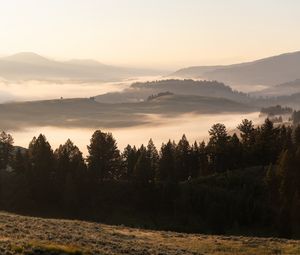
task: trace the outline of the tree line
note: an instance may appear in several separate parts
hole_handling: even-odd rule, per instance
[[[151,138],[147,144],[137,147],[129,145],[121,152],[112,134],[96,130],[92,136],[88,148],[88,156],[84,158],[81,151],[69,140],[54,151],[43,134],[33,138],[27,149],[14,147],[12,136],[2,131],[0,138],[0,209],[30,214],[86,219],[156,229],[165,229],[189,232],[270,235],[289,237],[300,237],[300,126],[275,126],[268,118],[261,126],[255,127],[251,120],[245,120],[237,127],[238,132],[230,135],[223,124],[215,124],[209,131],[208,143],[195,141],[192,145],[184,134],[177,144],[170,140],[157,149]]]

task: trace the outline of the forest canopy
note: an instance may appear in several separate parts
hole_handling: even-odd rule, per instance
[[[213,125],[209,131],[209,142],[197,142],[191,143],[184,134],[178,143],[170,140],[157,149],[151,138],[147,144],[137,147],[129,145],[122,151],[118,149],[116,141],[112,134],[96,130],[92,136],[88,148],[88,154],[85,159],[80,150],[70,139],[53,151],[44,134],[33,138],[27,149],[14,147],[12,136],[2,131],[0,137],[0,206],[2,210],[60,217],[72,217],[147,228],[174,230],[189,232],[269,235],[288,237],[300,237],[300,126],[275,126],[268,118],[260,127],[255,127],[251,121],[246,119],[237,127],[240,133],[230,135],[224,125],[220,123]]]

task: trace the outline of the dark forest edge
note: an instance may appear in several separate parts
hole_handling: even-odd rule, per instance
[[[267,118],[262,125],[256,128],[250,120],[243,120],[238,127],[240,134],[229,135],[224,124],[215,124],[209,131],[210,138],[207,144],[203,142],[190,144],[185,134],[178,143],[168,140],[158,151],[151,139],[147,146],[136,147],[128,145],[122,153],[118,150],[116,141],[111,133],[104,133],[98,130],[93,134],[88,147],[88,155],[85,160],[79,149],[69,140],[54,151],[43,134],[33,138],[27,149],[15,149],[11,135],[2,132],[0,136],[0,209],[26,214],[94,220],[114,224],[123,224],[136,227],[216,234],[254,235],[263,236],[277,236],[291,238],[300,238],[300,125],[275,127]]]

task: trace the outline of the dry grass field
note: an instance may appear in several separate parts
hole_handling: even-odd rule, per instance
[[[185,234],[172,232],[143,230],[124,227],[122,226],[112,226],[81,221],[46,219],[22,216],[1,212],[0,215],[0,254],[32,254],[64,255],[71,254],[75,255],[94,254],[132,254],[136,255],[149,254],[169,254],[173,255],[178,254],[197,255],[195,254],[225,255],[230,254],[249,255],[253,254],[267,255],[292,254],[296,255],[300,254],[300,241],[271,238],[238,237],[228,236],[214,236],[195,234]]]

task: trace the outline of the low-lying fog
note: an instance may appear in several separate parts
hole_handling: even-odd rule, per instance
[[[52,81],[12,81],[0,80],[0,103],[3,103],[13,101],[28,101],[35,100],[56,99],[61,97],[66,98],[90,97],[110,92],[120,91],[130,86],[134,82],[141,82],[155,80],[161,78],[157,76],[152,76],[150,77],[139,77],[117,82],[93,82],[89,83],[83,82]]]
[[[235,129],[238,124],[245,118],[253,120],[258,125],[260,121],[258,112],[249,114],[227,114],[205,115],[186,114],[179,117],[161,117],[157,115],[151,116],[153,123],[133,127],[113,128],[107,129],[99,127],[102,131],[108,132],[112,132],[118,143],[119,149],[123,150],[124,147],[128,144],[139,146],[142,144],[147,144],[151,137],[158,148],[163,142],[167,142],[169,139],[178,141],[184,133],[192,144],[196,139],[198,142],[207,139],[208,135],[208,131],[213,124],[218,123],[224,123],[227,127],[229,131]],[[115,91],[120,91],[137,81],[149,81],[161,79],[161,77],[143,77],[130,79],[121,82],[101,83],[82,83],[60,82],[38,81],[14,82],[0,81],[0,103],[11,101],[23,101],[53,99],[62,97],[64,98],[89,97]],[[47,127],[27,127],[27,128],[16,130],[4,130],[13,135],[15,145],[27,147],[32,138],[40,134],[45,134],[53,149],[55,149],[69,138],[78,146],[86,156],[87,150],[86,146],[89,144],[90,138],[95,129],[93,128],[69,128]]]
[[[178,141],[184,133],[192,144],[196,139],[199,142],[208,138],[208,131],[213,124],[217,123],[221,123],[225,124],[229,132],[234,130],[241,121],[241,120],[246,118],[254,121],[255,124],[259,124],[262,121],[259,117],[259,112],[254,113],[246,114],[228,114],[206,115],[201,115],[187,114],[177,118],[161,118],[157,116],[154,116],[156,125],[147,125],[128,128],[108,129],[100,129],[103,131],[112,133],[117,140],[119,149],[123,150],[124,147],[128,144],[139,146],[142,144],[147,144],[151,137],[158,148],[161,144],[169,139]],[[87,154],[87,147],[94,129],[74,128],[70,129],[49,127],[33,127],[25,130],[9,132],[13,135],[16,145],[27,147],[33,136],[37,136],[41,133],[45,134],[53,149],[57,148],[61,144],[65,142],[69,138],[78,146],[85,155]]]

